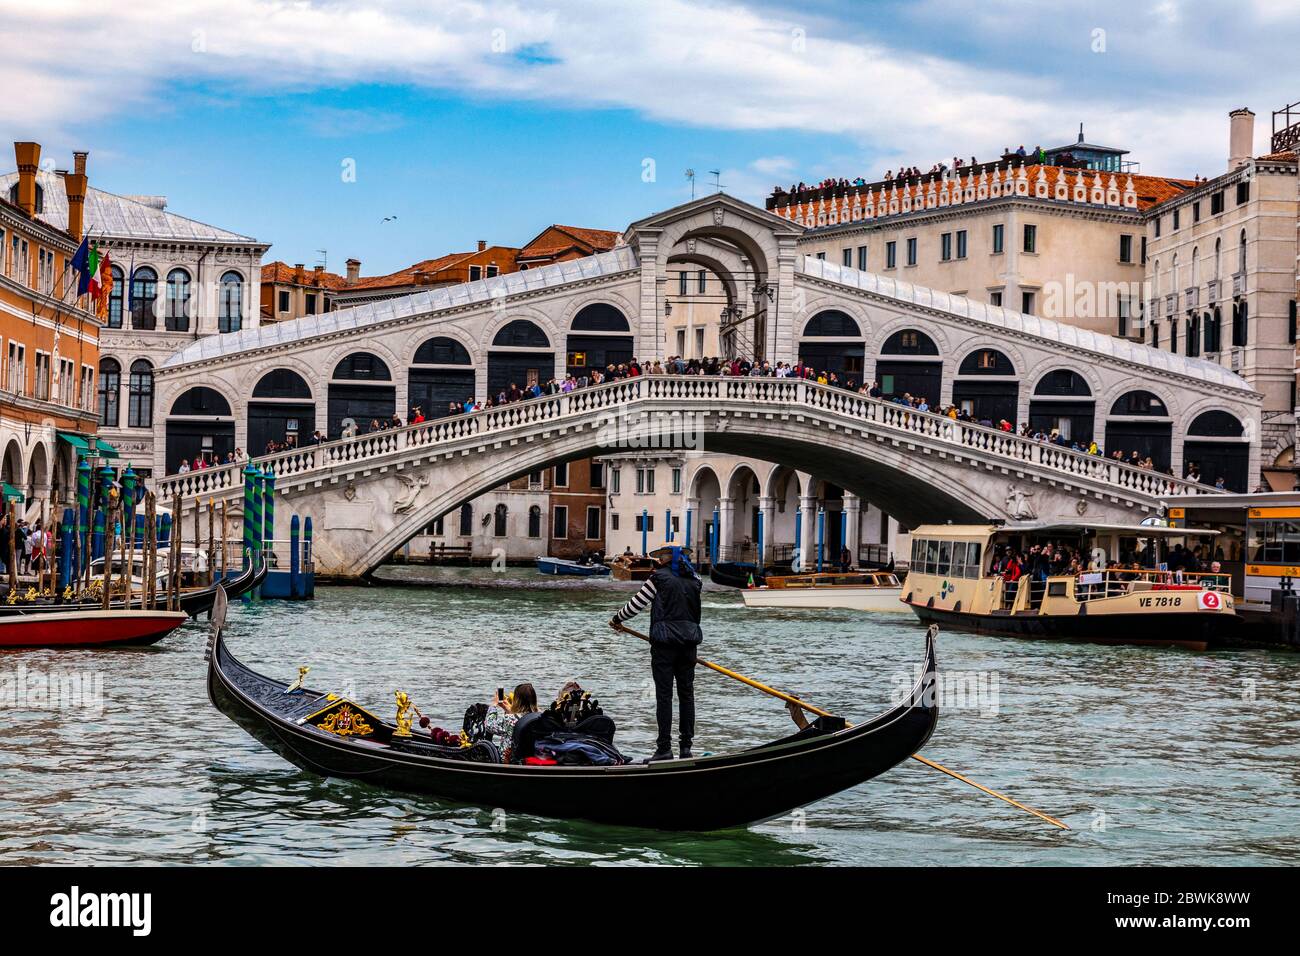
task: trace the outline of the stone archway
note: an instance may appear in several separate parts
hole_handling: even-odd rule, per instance
[[[641,293],[644,312],[648,306],[654,309],[653,321],[642,321],[638,350],[643,355],[656,354],[663,330],[664,283],[669,279],[669,259],[700,254],[702,244],[716,245],[749,263],[753,287],[739,292],[737,306],[748,319],[736,329],[738,348],[748,346],[753,361],[785,359],[792,351],[795,306],[793,268],[796,255],[795,240],[805,230],[800,226],[718,192],[632,224],[624,233],[625,241],[637,251],[641,267]]]

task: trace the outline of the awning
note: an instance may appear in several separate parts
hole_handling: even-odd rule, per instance
[[[1296,488],[1297,476],[1295,472],[1270,469],[1265,469],[1262,474],[1271,491],[1291,491]]]
[[[6,502],[12,501],[17,504],[21,504],[25,503],[25,493],[6,482],[3,485],[3,500]]]
[[[58,437],[72,445],[79,455],[84,457],[117,458],[119,453],[112,445],[98,438],[89,438],[74,433],[64,432],[58,432]]]

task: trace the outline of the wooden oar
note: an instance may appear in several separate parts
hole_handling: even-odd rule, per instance
[[[1036,816],[1064,830],[1070,830],[1069,826],[1060,820],[1026,805],[980,784],[957,772],[917,754],[911,756],[930,768],[937,770],[1011,805]],[[697,657],[697,664],[712,670],[820,716],[827,717],[835,716],[828,712],[783,692],[705,659]],[[616,629],[650,643],[649,636],[618,623]],[[853,726],[846,722],[846,727]]]

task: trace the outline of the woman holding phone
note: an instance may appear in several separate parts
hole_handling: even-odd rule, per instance
[[[538,712],[536,692],[531,683],[526,682],[517,685],[510,695],[503,696],[502,688],[498,688],[495,698],[490,704],[491,710],[485,721],[485,729],[491,736],[502,755],[503,762],[508,762],[510,758],[509,750],[515,725],[523,714]]]

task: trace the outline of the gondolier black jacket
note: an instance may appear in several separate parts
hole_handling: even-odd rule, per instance
[[[637,593],[615,616],[614,620],[622,624],[650,606],[651,610],[650,638],[654,644],[697,645],[703,639],[700,627],[702,582],[693,572],[681,577],[667,567],[656,570]]]

